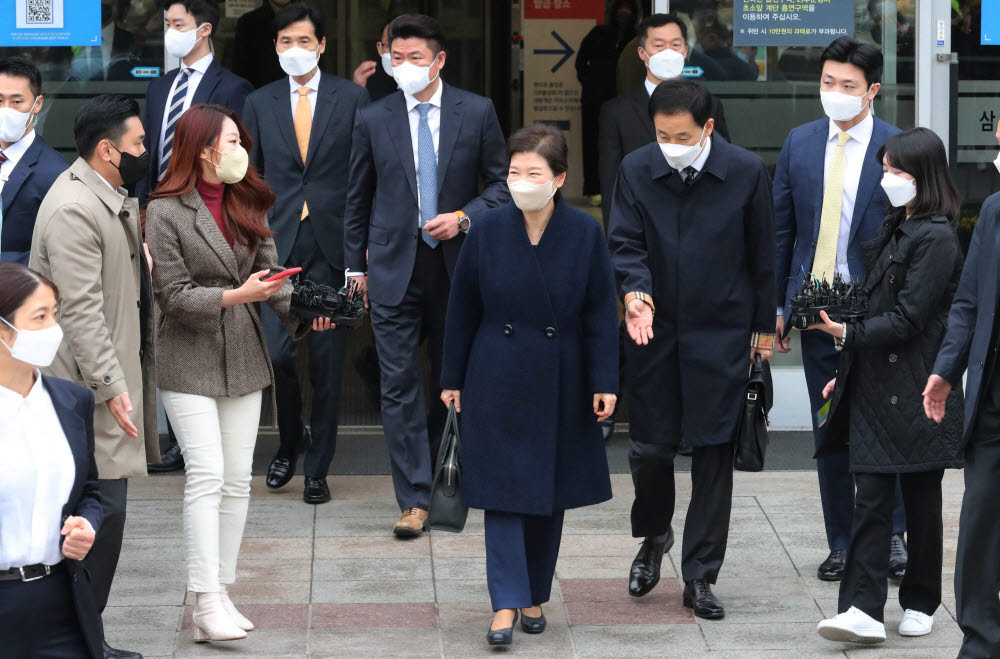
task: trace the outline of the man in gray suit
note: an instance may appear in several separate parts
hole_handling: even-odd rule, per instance
[[[278,261],[288,267],[302,267],[302,277],[338,288],[344,284],[344,208],[352,139],[351,122],[357,110],[368,102],[368,94],[362,87],[319,71],[318,61],[326,46],[323,18],[318,11],[298,2],[277,13],[272,27],[279,61],[288,76],[265,86],[248,96],[242,117],[254,143],[249,157],[278,198],[268,219],[278,251]],[[305,483],[303,500],[318,505],[331,499],[326,477],[335,452],[342,373],[347,337],[345,329],[308,335],[310,363],[309,368],[315,403],[310,418],[311,438],[304,460]],[[295,368],[296,347],[278,317],[265,306],[261,314],[275,375],[280,447],[269,467],[266,484],[273,489],[284,487],[294,475],[298,449],[305,436],[299,384]]]
[[[508,201],[505,141],[491,101],[445,84],[440,77],[446,59],[444,34],[434,18],[413,14],[397,17],[388,28],[394,76],[401,89],[360,110],[355,118],[344,239],[347,274],[367,290],[381,371],[383,426],[389,449],[395,493],[403,515],[393,529],[396,536],[416,536],[422,532],[428,509],[432,458],[443,431],[445,411],[438,401],[445,315],[451,276],[466,232],[475,224],[477,214]],[[431,415],[426,417],[420,366],[420,342],[426,338],[431,367]]]

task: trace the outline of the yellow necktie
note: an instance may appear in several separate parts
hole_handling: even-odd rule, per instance
[[[812,272],[816,277],[832,282],[836,273],[837,250],[840,233],[841,215],[842,211],[845,169],[845,144],[850,138],[849,133],[841,131],[837,137],[837,145],[834,151],[827,176],[823,197],[820,228],[816,246]]]
[[[306,162],[311,131],[312,117],[311,106],[307,96],[312,90],[307,87],[302,87],[297,90],[299,97],[296,104],[294,119],[293,121],[295,134],[303,164]],[[300,221],[306,218],[308,214],[307,205],[304,200],[301,214]]]

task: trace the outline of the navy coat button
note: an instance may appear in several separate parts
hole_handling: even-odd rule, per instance
[[[891,395],[890,402],[892,405],[896,405],[898,401],[897,397],[896,396],[892,396]]]
[[[513,330],[512,325],[508,324],[504,326],[503,331],[505,335],[509,337],[513,334]]]
[[[556,334],[556,330],[555,329],[551,327],[547,327],[544,331],[546,338],[551,339],[555,338]]]
[[[889,362],[891,363],[895,363],[897,360],[897,355],[893,354],[890,354],[889,357]]]

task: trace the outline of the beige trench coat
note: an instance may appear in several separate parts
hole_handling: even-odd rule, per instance
[[[127,197],[125,189],[114,190],[80,157],[54,183],[39,208],[32,241],[30,267],[55,283],[59,290],[59,322],[66,336],[47,374],[77,382],[93,390],[95,398],[95,454],[100,479],[119,479],[146,475],[146,463],[159,461],[156,413],[151,289],[150,276],[143,250],[137,199]],[[139,439],[131,439],[119,427],[104,402],[127,391],[133,407],[131,419],[139,431]]]

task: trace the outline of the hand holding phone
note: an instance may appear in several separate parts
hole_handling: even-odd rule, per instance
[[[268,283],[292,276],[301,272],[303,268],[299,267],[294,267],[282,271],[276,274],[270,276],[262,280],[264,283]]]

